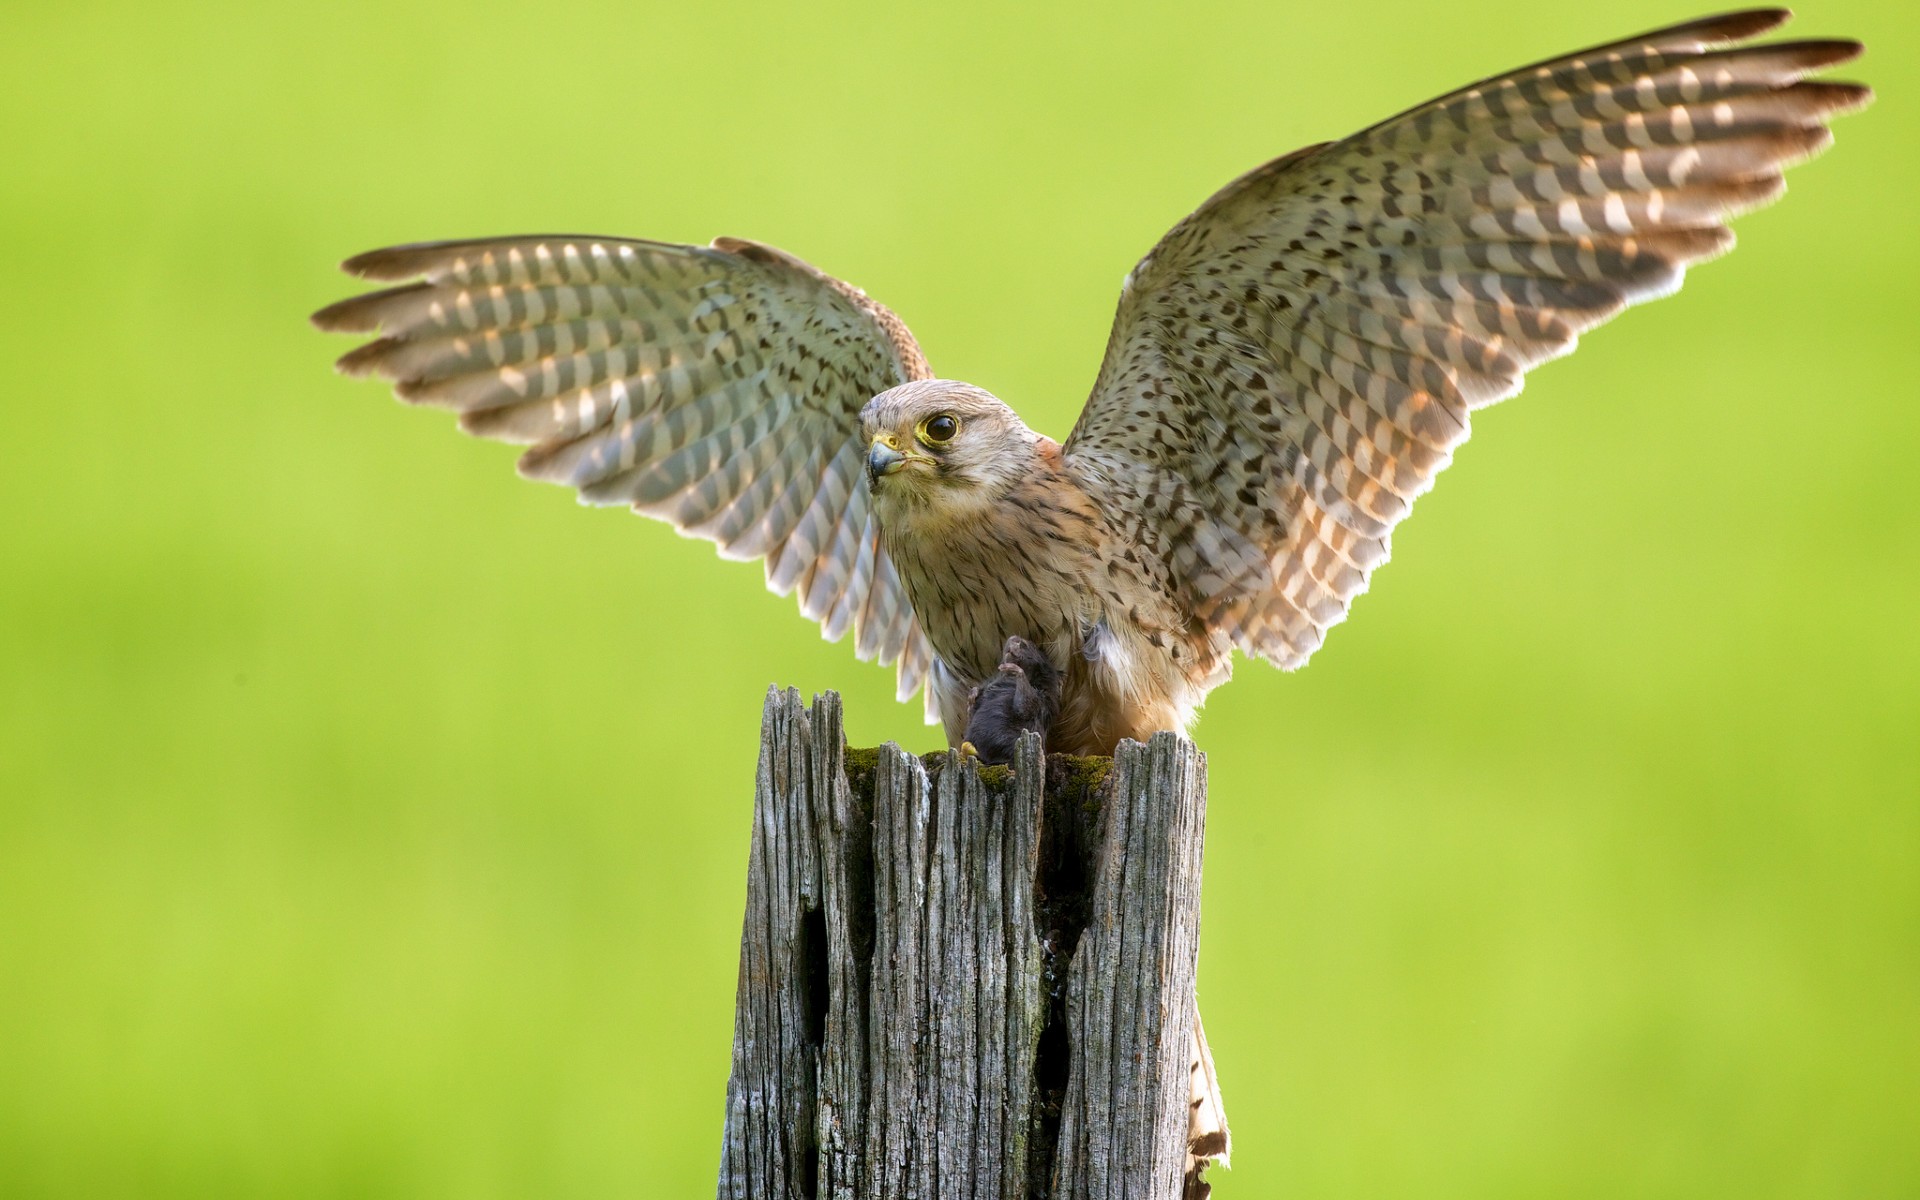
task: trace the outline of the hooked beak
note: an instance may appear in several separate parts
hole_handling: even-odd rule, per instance
[[[898,471],[906,463],[906,456],[892,442],[889,435],[880,435],[871,442],[866,460],[866,468],[870,483],[876,482],[880,477]]]
[[[926,456],[903,450],[896,435],[884,433],[875,437],[870,444],[866,460],[866,468],[870,483],[874,484],[883,476],[895,473],[912,461],[932,461]]]

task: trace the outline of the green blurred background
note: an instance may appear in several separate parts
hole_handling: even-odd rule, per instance
[[[768,239],[866,287],[909,319],[940,373],[986,385],[1061,436],[1093,377],[1121,275],[1168,225],[1237,171],[1493,71],[1698,12],[1685,5],[1183,3],[1152,10],[589,4],[154,5],[83,2],[7,9],[0,310],[11,444],[0,492],[0,1195],[13,1196],[657,1197],[708,1195],[717,1165],[758,712],[768,682],[842,691],[855,741],[937,745],[891,685],[702,543],[514,479],[512,454],[329,371],[349,343],[310,331],[304,315],[351,290],[337,260],[397,240],[564,229],[702,242],[721,233]],[[1917,13],[1905,0],[1811,4],[1793,32],[1864,37],[1880,100],[1776,207],[1741,221],[1742,249],[1695,274],[1682,297],[1630,313],[1497,411],[1396,542],[1397,560],[1304,674],[1246,665],[1197,728],[1213,768],[1202,989],[1238,1140],[1222,1197],[1883,1197],[1920,1195],[1920,438]]]

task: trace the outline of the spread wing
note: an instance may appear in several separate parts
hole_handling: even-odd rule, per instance
[[[1729,217],[1779,196],[1782,170],[1830,143],[1826,120],[1871,98],[1860,85],[1806,81],[1807,74],[1858,55],[1857,42],[1826,41],[1735,47],[1787,19],[1783,11],[1757,11],[1701,20],[1515,71],[1422,105],[1348,138],[1280,158],[1230,184],[1172,230],[1127,279],[1099,379],[1065,449],[1072,467],[1143,544],[1158,550],[1199,618],[1243,649],[1289,669],[1304,663],[1388,556],[1388,535],[1468,435],[1470,411],[1519,392],[1527,369],[1572,350],[1579,334],[1633,304],[1675,291],[1687,266],[1730,248]]]
[[[864,474],[857,413],[869,398],[900,383],[929,376],[925,360],[900,319],[863,293],[769,246],[723,238],[709,248],[590,237],[526,237],[393,247],[350,258],[343,269],[367,279],[411,282],[343,301],[314,314],[319,328],[380,335],[338,361],[343,373],[385,377],[405,401],[454,410],[467,433],[531,446],[518,463],[523,476],[576,487],[584,504],[624,504],[715,543],[728,558],[765,560],[768,587],[778,594],[799,593],[801,610],[833,640],[853,630],[858,656],[898,664],[899,697],[907,699],[924,683],[932,653],[879,538]]]

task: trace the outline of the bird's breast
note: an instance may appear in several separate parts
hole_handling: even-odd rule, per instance
[[[1120,736],[1142,739],[1158,729],[1181,728],[1193,711],[1184,679],[1170,652],[1177,611],[1137,558],[1114,544],[1116,534],[1071,478],[1043,474],[965,521],[946,524],[921,520],[882,521],[882,538],[923,628],[949,676],[941,707],[951,732],[966,716],[951,709],[996,671],[1007,636],[1018,635],[1038,644],[1065,674],[1061,711],[1048,746],[1068,753],[1109,753]]]
[[[1050,504],[1012,502],[983,518],[938,531],[912,527],[890,531],[883,525],[883,538],[921,623],[935,650],[966,686],[975,686],[995,671],[1006,637],[1020,635],[1040,645],[1057,664],[1076,650],[1080,633],[1094,618],[1089,575],[1093,567],[1093,539],[1073,514]]]

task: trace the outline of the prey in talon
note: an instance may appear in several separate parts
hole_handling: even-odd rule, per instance
[[[1063,675],[1034,643],[1016,635],[1006,638],[997,671],[969,695],[969,716],[964,741],[984,764],[1002,765],[1011,763],[1016,745],[1023,734],[1034,731],[1044,737],[1059,711]]]

